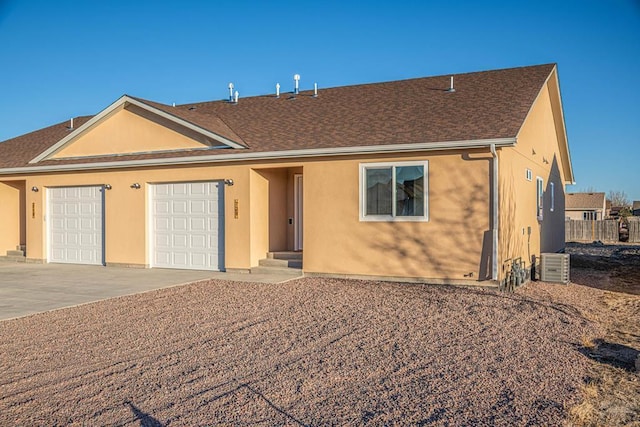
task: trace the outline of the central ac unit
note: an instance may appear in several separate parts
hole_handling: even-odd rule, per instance
[[[541,280],[545,282],[563,283],[565,284],[569,282],[570,262],[570,255],[562,253],[541,253]]]

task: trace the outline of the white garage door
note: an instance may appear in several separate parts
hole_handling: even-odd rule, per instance
[[[87,187],[74,187],[52,188],[47,189],[48,203],[48,215],[47,219],[48,231],[48,261],[55,263],[89,264],[104,265],[103,234],[104,197],[103,186],[89,186]]]
[[[223,182],[191,182],[185,183],[155,184],[151,186],[152,198],[152,255],[152,267],[209,270],[224,270],[224,203]]]

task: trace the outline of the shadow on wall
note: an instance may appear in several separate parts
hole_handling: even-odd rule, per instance
[[[540,252],[558,252],[565,248],[565,195],[563,187],[563,182],[558,165],[557,158],[555,154],[551,164],[550,174],[544,189],[543,200],[544,213],[540,229]]]
[[[379,258],[367,257],[361,246],[352,248],[357,262],[368,267],[375,276],[377,271],[397,271],[400,267],[402,276],[441,279],[470,280],[486,280],[491,278],[491,247],[492,243],[490,227],[491,216],[489,187],[491,159],[485,153],[481,153],[481,157],[473,157],[466,153],[461,156],[465,161],[482,163],[481,173],[467,173],[463,170],[446,170],[435,162],[430,165],[428,188],[428,222],[381,222],[359,223],[363,227],[369,227],[371,232],[366,235],[365,246],[379,253],[384,253],[387,266],[381,268]]]
[[[535,224],[531,224],[531,231],[528,225],[524,230],[524,234],[517,223],[516,209],[517,205],[516,198],[516,191],[514,183],[516,178],[511,169],[511,178],[500,180],[499,191],[501,203],[500,206],[500,222],[499,245],[500,251],[502,256],[499,267],[503,278],[507,271],[511,269],[512,261],[522,258],[525,263],[525,268],[530,268],[532,260],[531,245],[531,235],[536,229]]]

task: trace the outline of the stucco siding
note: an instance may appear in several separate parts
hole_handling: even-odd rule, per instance
[[[458,152],[457,154],[418,155],[413,157],[370,157],[366,159],[329,160],[306,163],[304,167],[305,228],[304,271],[343,274],[436,278],[440,279],[477,280],[480,274],[486,274],[486,268],[481,267],[483,254],[490,249],[482,246],[489,226],[489,155],[485,153],[472,160]],[[411,160],[428,160],[428,202],[429,220],[425,222],[360,222],[359,201],[359,165],[364,162],[410,161]]]
[[[131,108],[131,111],[127,109],[119,109],[106,119],[98,123],[51,157],[56,158],[106,155],[143,152],[200,148],[204,148],[204,145],[177,131],[177,127],[167,120],[156,118],[152,121],[150,116],[142,117],[134,112],[140,110]]]
[[[534,255],[538,260],[542,252],[556,252],[564,249],[565,191],[564,168],[559,149],[559,129],[554,122],[558,116],[554,111],[554,96],[548,85],[545,85],[533,106],[518,136],[516,147],[501,149],[499,158],[500,170],[499,175],[500,211],[500,270],[502,278],[508,260],[520,257],[530,266]],[[543,178],[543,200],[542,219],[538,218],[537,203],[537,178]],[[527,179],[527,170],[531,171],[531,180]]]
[[[25,214],[25,188],[24,181],[0,182],[0,256],[6,255],[6,251],[13,250],[18,246],[25,241],[25,235],[26,231],[24,226]]]

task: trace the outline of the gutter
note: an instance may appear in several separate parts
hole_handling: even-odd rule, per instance
[[[330,148],[291,150],[247,153],[240,149],[238,153],[228,154],[219,154],[199,156],[163,158],[87,163],[19,167],[0,169],[0,175],[5,175],[29,173],[41,173],[61,171],[98,170],[107,169],[160,166],[175,165],[184,165],[204,163],[214,163],[257,160],[280,160],[309,157],[338,156],[343,156],[359,154],[387,154],[408,152],[450,150],[481,148],[486,148],[488,143],[493,147],[515,146],[517,138],[498,138],[500,139],[456,141],[437,143],[422,143]]]
[[[491,265],[492,275],[491,280],[496,281],[498,280],[498,246],[499,242],[498,237],[499,214],[498,209],[499,209],[498,186],[498,159],[496,151],[496,145],[492,143],[489,146],[492,156],[491,195],[491,204],[492,218],[491,222],[492,240],[492,267]]]

